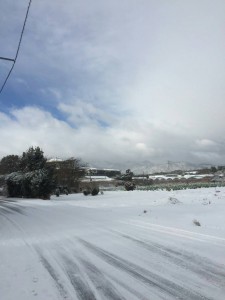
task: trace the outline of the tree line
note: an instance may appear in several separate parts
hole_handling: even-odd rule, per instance
[[[54,193],[55,189],[61,187],[67,188],[67,190],[75,189],[73,191],[78,191],[80,178],[84,175],[84,170],[80,159],[70,158],[60,161],[48,162],[43,152],[40,147],[30,147],[27,151],[23,152],[21,156],[15,155],[9,155],[2,158],[0,162],[0,170],[1,180],[5,184],[7,196],[12,197],[37,198],[49,199],[51,194]]]

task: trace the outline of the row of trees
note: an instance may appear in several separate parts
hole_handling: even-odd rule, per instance
[[[83,174],[80,160],[72,158],[55,163],[55,162],[48,163],[43,151],[38,147],[31,147],[25,152],[23,152],[21,156],[15,155],[4,156],[0,162],[0,173],[4,179],[7,189],[8,196],[13,197],[39,198],[48,199],[57,186],[65,186],[69,189],[75,186],[77,187],[79,180]]]

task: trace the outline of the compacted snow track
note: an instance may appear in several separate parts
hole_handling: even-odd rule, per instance
[[[172,195],[179,198],[180,204],[172,205],[168,200],[172,194],[168,192],[110,192],[94,197],[85,197],[79,194],[53,198],[49,201],[36,200],[0,199],[0,299],[9,300],[19,299],[23,300],[38,299],[76,299],[80,300],[109,299],[116,300],[131,299],[166,299],[188,299],[195,300],[208,299],[223,300],[225,293],[225,227],[223,223],[225,208],[225,190],[221,189],[219,196],[212,188],[192,191],[181,191]],[[199,228],[193,224],[193,218],[198,218],[202,224]],[[210,199],[210,205],[205,205],[205,198]]]

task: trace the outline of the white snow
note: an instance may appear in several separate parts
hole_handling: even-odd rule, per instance
[[[174,179],[192,179],[190,178],[195,179],[202,179],[208,177],[212,177],[215,175],[211,174],[195,174],[193,171],[193,174],[189,174],[181,175],[175,174],[159,175],[151,175],[150,174],[149,179],[153,179],[153,180],[157,179],[161,180]]]
[[[111,181],[115,180],[107,176],[85,176],[83,180],[82,178],[82,182],[98,181]]]
[[[101,299],[167,299],[210,299],[221,300],[225,297],[225,188],[210,188],[170,192],[166,191],[109,191],[94,197],[81,194],[64,195],[59,197],[53,196],[50,201],[27,199],[0,199],[0,299],[6,300],[55,299],[82,299],[86,300]],[[201,226],[194,225],[193,220],[197,220]]]

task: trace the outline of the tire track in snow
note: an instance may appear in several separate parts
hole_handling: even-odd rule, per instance
[[[212,279],[214,278],[218,280],[225,285],[225,272],[221,270],[224,270],[225,266],[221,264],[221,265],[214,263],[205,257],[202,257],[196,254],[194,255],[189,252],[183,250],[182,252],[174,251],[174,250],[167,247],[156,244],[158,248],[162,248],[163,250],[178,256],[181,259],[185,258],[187,262],[188,261],[192,261],[190,262],[194,265],[193,266],[197,265],[201,267],[205,272],[206,275],[206,273],[212,275]]]
[[[10,215],[7,214],[7,215],[0,211],[0,215],[2,215],[14,229],[18,230],[18,232],[22,233],[22,236],[20,238],[20,243],[21,245],[21,241],[29,248],[33,251],[34,251],[30,244],[29,244],[27,240],[27,236],[26,232],[19,224],[19,223],[14,220],[13,221],[11,217],[10,219]]]
[[[11,214],[16,212],[17,213],[24,215],[26,215],[22,208],[19,206],[14,204],[12,205],[4,203],[5,204],[0,204],[0,208],[7,213]]]
[[[117,292],[116,288],[111,284],[109,280],[107,280],[103,273],[94,265],[90,262],[86,260],[80,258],[80,260],[85,268],[88,276],[90,278],[94,285],[97,289],[99,294],[105,298],[102,299],[113,300],[125,300],[125,298]]]
[[[211,299],[206,297],[179,285],[147,270],[118,256],[113,254],[86,241],[82,239],[78,239],[86,248],[106,262],[111,265],[125,272],[134,278],[148,286],[155,289],[163,294],[168,294],[174,298],[179,299],[206,300]]]
[[[77,295],[78,299],[83,300],[108,299],[106,300],[126,300],[117,290],[116,288],[96,266],[91,262],[83,258],[75,253],[72,259],[70,256],[68,251],[67,255],[61,251],[61,254],[57,252],[55,259],[58,263],[63,273],[65,274]],[[36,247],[36,251],[37,251],[40,258],[41,262],[52,278],[60,294],[64,299],[68,298],[73,299],[69,294],[60,279],[60,275],[59,274],[48,260],[43,254],[41,250]],[[93,290],[85,278],[86,275],[93,284],[97,292],[97,295],[94,294]],[[79,264],[75,263],[75,260],[77,260]]]
[[[82,273],[77,265],[72,259],[68,258],[64,253],[59,256],[57,254],[56,260],[59,264],[61,271],[65,275],[76,294],[77,298],[81,300],[97,300],[89,285],[86,280],[82,277]],[[73,295],[72,297],[63,284],[60,277],[62,276],[59,271],[57,272],[53,265],[49,261],[43,254],[41,250],[36,247],[36,250],[40,258],[42,264],[54,281],[55,285],[63,299],[75,299]]]
[[[129,292],[133,295],[137,297],[138,300],[149,300],[149,297],[147,298],[141,294],[136,290],[134,289],[115,277],[111,275],[107,276],[110,278],[116,283]],[[165,299],[167,298],[162,298]]]
[[[80,300],[96,300],[96,298],[92,290],[87,281],[83,278],[82,273],[80,269],[76,263],[71,259],[64,255],[61,255],[62,261],[63,259],[63,264],[65,268],[65,271],[77,295]]]
[[[142,294],[125,283],[123,283],[112,275],[110,271],[110,274],[109,274],[96,267],[96,264],[93,264],[92,260],[88,259],[83,252],[82,257],[79,253],[80,250],[76,250],[73,255],[73,257],[78,263],[82,268],[82,272],[86,274],[92,282],[97,292],[97,299],[118,300],[125,300],[130,298],[125,298],[117,289],[113,283],[115,283],[131,294],[132,296],[136,296],[138,300],[149,300],[149,298],[144,297]],[[77,243],[71,242],[71,246],[74,250],[74,246],[76,247]],[[61,249],[61,253],[66,251],[60,244]],[[67,251],[67,257],[71,255],[71,253]],[[108,234],[111,230],[107,230]],[[99,294],[100,298],[98,296]]]
[[[201,242],[206,243],[211,243],[224,247],[225,245],[225,238],[194,232],[177,228],[165,226],[160,225],[147,222],[137,221],[132,221],[132,220],[128,222],[121,221],[121,223],[131,226],[142,228],[148,230],[150,230],[164,234],[181,237],[183,238]]]
[[[208,280],[209,279],[215,283],[219,282],[225,284],[225,272],[221,271],[221,266],[214,264],[209,260],[201,257],[197,255],[192,255],[189,253],[182,250],[182,252],[179,252],[164,246],[156,243],[148,242],[141,240],[135,238],[125,234],[118,234],[121,236],[132,241],[141,246],[152,253],[152,252],[162,256],[181,267],[188,269],[200,275],[204,278]]]
[[[60,294],[63,298],[63,299],[67,299],[68,297],[68,293],[61,282],[60,283],[60,278],[56,271],[48,261],[41,253],[40,251],[36,249],[40,258],[42,264],[49,274],[54,281],[55,284]]]

